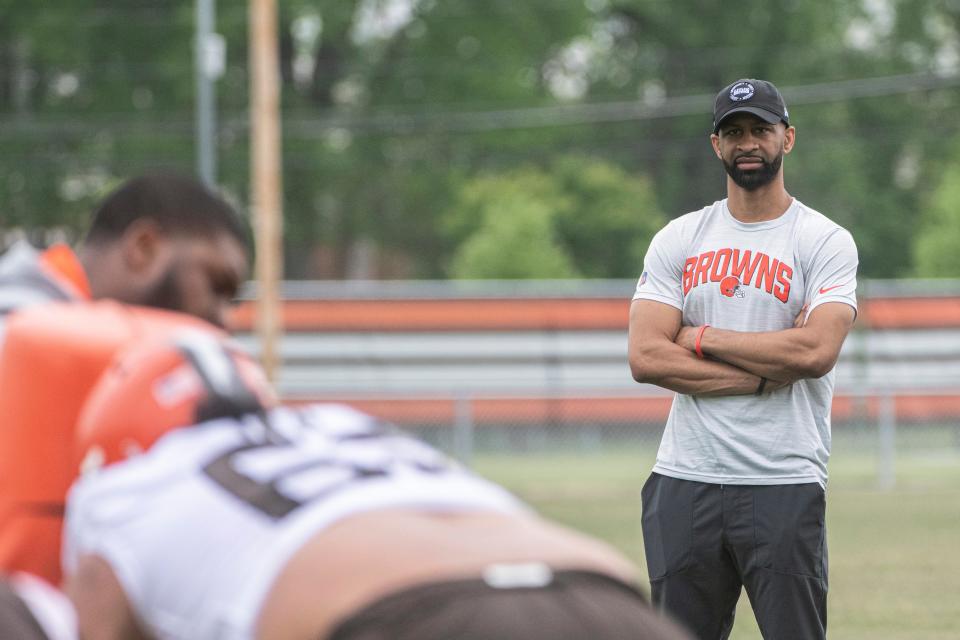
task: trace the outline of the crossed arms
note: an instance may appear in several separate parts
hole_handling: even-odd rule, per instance
[[[701,350],[707,358],[700,359],[694,351],[694,344],[699,327],[682,327],[682,311],[670,305],[650,300],[639,299],[632,302],[630,313],[628,359],[634,379],[685,394],[718,396],[756,393],[762,378],[769,380],[763,390],[769,391],[788,385],[800,379],[821,377],[831,370],[836,362],[843,342],[853,323],[855,315],[853,308],[843,303],[833,302],[820,305],[804,320],[802,311],[793,328],[769,332],[741,332],[707,328],[701,336]]]

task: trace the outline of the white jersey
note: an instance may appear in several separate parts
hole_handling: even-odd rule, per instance
[[[649,247],[634,298],[658,301],[681,309],[684,326],[709,326],[748,333],[789,329],[806,303],[810,311],[827,302],[840,302],[856,308],[857,250],[851,235],[843,228],[795,199],[784,215],[768,222],[744,223],[734,219],[725,200],[673,220],[656,235]],[[781,484],[818,482],[825,487],[831,435],[830,418],[834,381],[834,371],[818,379],[805,379],[762,396],[747,395],[712,397],[676,394],[653,471],[681,479],[728,484]]]
[[[343,405],[315,405],[304,409],[273,409],[264,420],[252,414],[241,420],[222,419],[169,432],[145,453],[82,477],[72,488],[68,500],[63,557],[65,573],[72,573],[81,554],[96,554],[106,559],[115,571],[133,607],[156,638],[246,639],[254,637],[258,613],[270,587],[291,556],[309,539],[328,526],[356,514],[390,508],[442,511],[526,512],[527,508],[500,487],[478,478],[433,449]]]

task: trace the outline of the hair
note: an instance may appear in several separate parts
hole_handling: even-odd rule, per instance
[[[227,232],[249,251],[248,238],[245,225],[231,205],[194,178],[171,172],[153,172],[130,179],[107,196],[94,213],[84,243],[89,244],[108,243],[119,239],[132,223],[142,219],[153,220],[165,234],[211,237]]]

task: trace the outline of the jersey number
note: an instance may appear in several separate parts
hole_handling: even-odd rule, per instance
[[[324,499],[357,483],[390,475],[390,467],[363,465],[336,458],[327,458],[304,460],[302,464],[293,465],[265,481],[253,478],[237,470],[236,457],[241,454],[247,454],[256,450],[277,447],[275,443],[255,443],[230,449],[208,463],[204,468],[205,474],[222,488],[245,503],[274,519],[280,519],[307,503]],[[322,469],[336,472],[325,476],[326,480],[318,481],[316,487],[305,497],[294,498],[281,492],[281,484],[297,475]],[[420,472],[435,473],[445,470],[446,466],[430,459],[407,459],[397,458],[391,464],[404,464],[414,467]]]

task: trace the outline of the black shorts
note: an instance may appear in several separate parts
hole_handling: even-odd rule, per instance
[[[26,604],[4,579],[0,579],[0,638],[7,638],[19,640],[48,640],[48,637]]]
[[[494,587],[481,578],[462,579],[418,585],[387,596],[366,607],[343,622],[329,635],[329,640],[676,640],[689,640],[689,635],[654,611],[641,593],[632,587],[611,577],[593,572],[572,570],[554,572],[548,584],[530,587]]]
[[[643,488],[642,526],[653,604],[678,619],[703,640],[722,640],[730,636],[737,601],[745,587],[763,637],[779,640],[814,640],[826,638],[827,608],[827,560],[824,489],[817,483],[777,485],[724,485],[682,480],[653,473]]]

